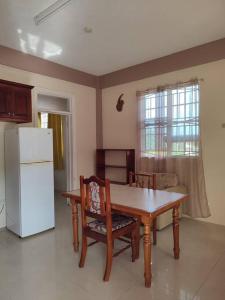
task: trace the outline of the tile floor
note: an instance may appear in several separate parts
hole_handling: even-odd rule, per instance
[[[140,259],[134,263],[131,263],[129,250],[114,259],[110,281],[106,284],[102,281],[105,259],[104,245],[98,244],[89,249],[85,269],[78,269],[79,254],[73,253],[72,242],[72,234],[70,209],[59,196],[56,201],[56,229],[22,240],[7,231],[0,232],[0,300],[101,300],[134,300],[138,299],[159,300],[225,300],[225,227],[209,224],[188,219],[182,219],[180,229],[181,256],[178,261],[174,260],[172,254],[172,235],[171,226],[158,233],[158,245],[153,247],[153,276],[152,287],[148,289],[144,287],[142,248]]]

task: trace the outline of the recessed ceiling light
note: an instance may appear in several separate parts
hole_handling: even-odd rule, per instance
[[[84,28],[84,32],[87,33],[92,33],[93,31],[91,27],[85,26]]]
[[[64,8],[71,0],[59,0],[57,1],[42,11],[34,17],[34,21],[36,25],[38,25],[47,19],[47,18],[56,13],[60,10]]]

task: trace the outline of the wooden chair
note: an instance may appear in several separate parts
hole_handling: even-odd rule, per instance
[[[105,243],[107,247],[106,264],[104,276],[103,280],[108,282],[112,265],[112,257],[118,255],[125,250],[131,247],[132,249],[132,263],[139,257],[139,222],[134,218],[117,214],[112,214],[111,211],[110,188],[110,181],[106,179],[104,181],[94,176],[86,179],[82,176],[80,178],[81,204],[82,228],[82,250],[80,260],[79,267],[84,267],[85,260],[87,251],[87,247],[99,242]],[[114,242],[115,238],[121,240],[128,244],[128,245],[113,255]],[[95,239],[93,243],[87,244],[87,238]],[[88,222],[87,217],[91,217],[95,220]],[[131,238],[128,240],[123,236]]]
[[[137,173],[129,172],[129,186],[134,186],[142,188],[146,188],[156,190],[156,173]],[[152,229],[153,231],[153,244],[156,245],[157,243],[157,221],[156,217],[153,221]]]
[[[155,191],[156,187],[156,173],[137,173],[129,172],[129,184],[130,186],[134,186],[143,188],[154,189]]]

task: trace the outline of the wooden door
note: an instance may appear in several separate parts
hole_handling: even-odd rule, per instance
[[[19,122],[31,122],[31,90],[27,89],[28,88],[14,87],[13,107],[13,119],[14,119]]]
[[[8,119],[11,117],[12,111],[12,99],[13,95],[12,91],[8,86],[1,84],[0,85],[0,118],[7,119]]]

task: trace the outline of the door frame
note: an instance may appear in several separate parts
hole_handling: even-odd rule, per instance
[[[78,184],[77,169],[77,151],[75,118],[74,117],[76,113],[76,106],[75,99],[73,95],[41,88],[34,88],[32,91],[32,98],[34,99],[33,104],[33,124],[36,128],[38,125],[38,112],[44,112],[48,113],[61,115],[66,117],[66,125],[69,130],[66,130],[67,134],[65,140],[67,144],[66,151],[66,179],[67,192],[77,188]],[[39,95],[43,95],[47,96],[64,98],[68,100],[69,107],[68,111],[59,111],[48,109],[44,109],[38,108],[38,99]]]

